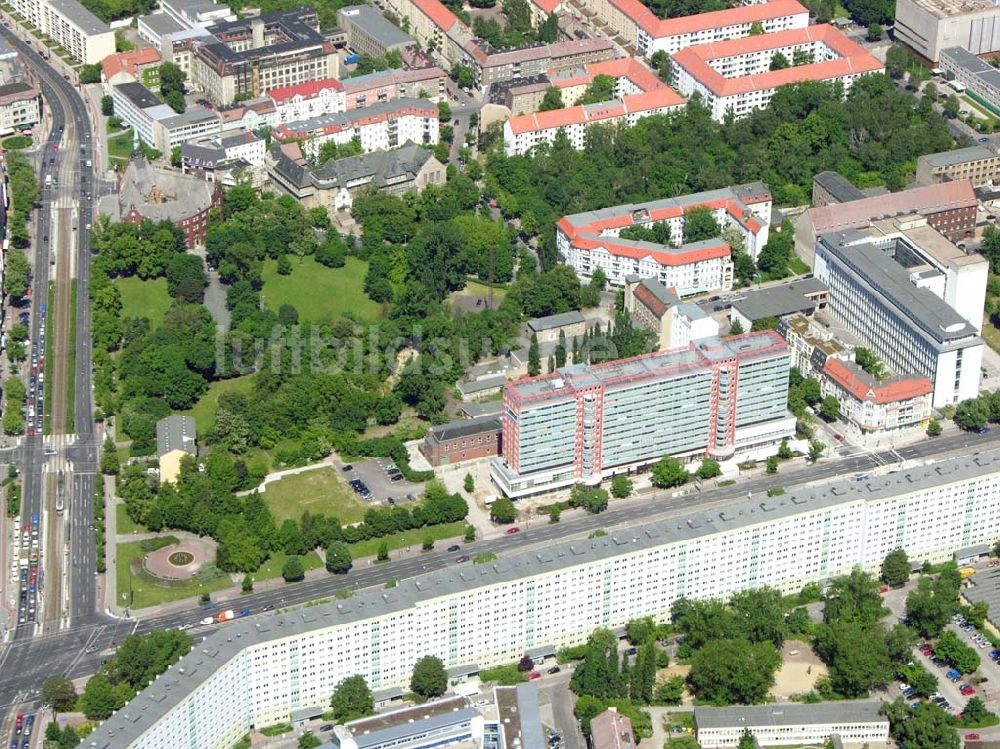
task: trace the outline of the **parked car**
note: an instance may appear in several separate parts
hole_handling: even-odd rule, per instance
[[[508,535],[512,535],[520,532],[520,528],[515,526],[508,529],[504,532]]]
[[[542,675],[541,674],[541,673],[536,671],[528,674],[527,677],[528,680],[533,680],[540,679]]]
[[[447,548],[448,553],[449,552],[455,552],[460,550],[460,546],[458,545],[452,545]]]
[[[965,734],[965,741],[976,741],[980,739],[980,734],[976,733]]]
[[[552,667],[547,670],[547,673],[551,675],[552,674],[558,673],[561,671],[561,667],[557,665]]]

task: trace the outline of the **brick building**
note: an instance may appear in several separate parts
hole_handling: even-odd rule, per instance
[[[188,248],[204,245],[208,216],[211,210],[222,205],[222,187],[179,172],[153,168],[141,155],[130,162],[123,176],[119,192],[119,214],[122,221],[138,225],[147,219],[154,221],[169,220],[185,232]]]
[[[822,234],[866,227],[874,220],[911,214],[918,214],[926,218],[928,224],[953,242],[972,235],[975,226],[978,203],[972,184],[968,179],[939,183],[874,197],[812,208],[797,218],[795,222],[805,242],[811,244]]]
[[[447,465],[474,459],[497,456],[501,449],[501,429],[500,418],[497,414],[461,420],[429,428],[420,450],[433,466]]]

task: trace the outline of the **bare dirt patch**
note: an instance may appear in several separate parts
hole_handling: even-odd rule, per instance
[[[827,674],[827,668],[813,651],[808,644],[802,641],[793,640],[785,642],[782,651],[783,662],[775,677],[775,685],[771,692],[778,698],[787,698],[794,694],[804,694],[812,691],[816,681],[820,676]]]

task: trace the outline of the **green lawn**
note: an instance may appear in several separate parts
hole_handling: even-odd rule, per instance
[[[349,545],[353,559],[376,556],[379,547],[383,541],[387,541],[390,552],[393,550],[421,544],[426,536],[430,535],[436,542],[446,539],[452,539],[464,537],[466,524],[463,520],[454,523],[432,526],[426,528],[409,530],[390,536],[362,541]]]
[[[148,317],[153,327],[158,325],[171,305],[171,300],[167,292],[166,281],[163,277],[145,281],[135,277],[119,278],[115,282],[121,293],[123,309],[122,313],[123,317]]]
[[[287,477],[268,484],[263,496],[279,524],[285,519],[299,520],[305,509],[314,515],[320,513],[338,518],[342,524],[351,524],[362,520],[367,507],[355,497],[350,489],[333,468],[322,468]]]
[[[144,527],[134,522],[129,516],[126,511],[126,507],[124,503],[120,503],[115,506],[116,522],[115,520],[116,534],[130,534],[134,532],[142,533],[148,530]]]
[[[133,139],[132,132],[130,129],[116,137],[109,138],[107,144],[109,159],[113,164],[117,162],[124,168],[128,161],[133,151]]]
[[[488,285],[472,280],[467,280],[465,288],[455,293],[467,296],[480,297],[488,297],[490,289]],[[506,288],[493,287],[493,291],[494,301],[498,304],[504,300],[508,292]]]
[[[203,583],[196,577],[182,583],[166,587],[156,583],[155,579],[140,569],[139,574],[132,574],[130,564],[133,559],[142,560],[141,542],[117,543],[116,556],[116,566],[118,605],[127,606],[134,610],[192,597],[197,596],[204,592],[211,592],[231,587],[232,583],[228,576],[220,573],[212,579]]]
[[[803,275],[811,272],[811,268],[800,258],[796,255],[794,255],[790,258],[788,266],[794,275]]]
[[[988,318],[984,318],[982,330],[982,336],[988,345],[995,351],[1000,352],[1000,330],[990,322]]]
[[[250,375],[212,382],[207,391],[192,408],[181,413],[195,417],[198,431],[203,432],[214,424],[215,416],[218,406],[218,400],[223,393],[232,392],[240,392],[249,396],[252,385],[252,380]]]
[[[282,567],[288,557],[284,553],[279,551],[273,554],[252,576],[257,580],[264,580],[281,577],[282,571]],[[308,554],[302,557],[303,565],[306,571],[321,568],[323,564],[318,554],[314,551],[310,551]]]
[[[75,428],[75,399],[76,345],[69,345],[67,368],[68,373],[67,380],[66,408],[64,429],[65,433],[73,433]],[[77,280],[73,279],[71,283],[69,341],[76,342],[77,320],[76,316],[77,304]]]
[[[317,322],[335,319],[351,312],[359,321],[375,321],[380,315],[380,306],[366,296],[363,289],[367,263],[352,257],[347,257],[345,268],[328,268],[319,264],[311,257],[291,259],[293,270],[291,274],[284,276],[277,274],[277,262],[269,259],[264,263],[262,298],[265,304],[275,312],[284,304],[290,304],[298,310],[301,322]]]

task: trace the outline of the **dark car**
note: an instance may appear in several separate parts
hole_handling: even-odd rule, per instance
[[[469,561],[470,557],[467,555],[462,555],[456,559],[456,562],[461,563],[463,563]]]
[[[342,471],[346,473],[354,469],[352,464],[347,464],[343,466]]]
[[[397,482],[403,480],[404,476],[400,473],[396,473],[398,474],[393,474],[390,476],[390,480],[394,482]]]
[[[455,552],[460,550],[460,546],[458,545],[452,545],[447,548],[448,553],[449,552]]]
[[[322,732],[332,731],[334,727],[333,724],[327,724],[320,726],[319,730]]]
[[[555,674],[561,672],[561,667],[559,666],[554,666],[547,670],[548,675],[549,674]]]

